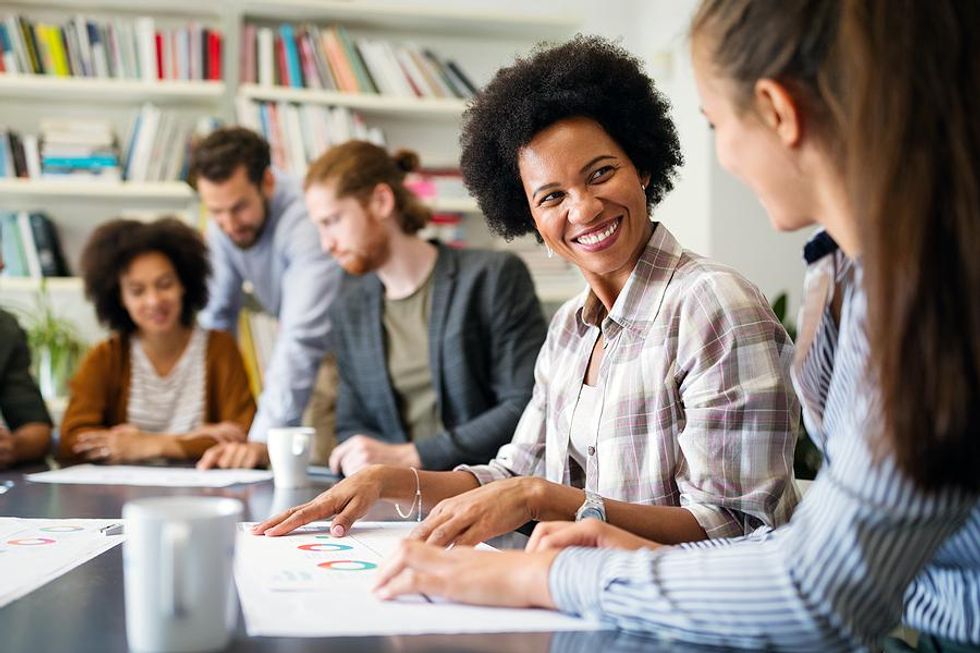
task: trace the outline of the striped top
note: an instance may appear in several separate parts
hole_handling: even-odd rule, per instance
[[[794,376],[812,432],[825,457],[824,466],[788,525],[775,530],[761,529],[750,536],[640,552],[571,548],[560,553],[550,571],[550,589],[558,608],[566,612],[596,616],[625,629],[654,632],[661,636],[700,643],[797,651],[868,651],[904,617],[911,627],[956,641],[980,644],[980,503],[977,495],[951,490],[925,495],[896,468],[894,460],[871,451],[880,419],[865,378],[868,347],[864,328],[866,307],[859,266],[855,266],[851,283],[844,286],[839,331],[828,318],[834,283],[817,284],[817,276],[839,272],[839,254],[810,266],[802,335],[819,318],[808,347],[796,356]]]
[[[512,438],[487,465],[457,467],[475,475],[481,484],[513,476],[537,475],[555,483],[583,488],[609,499],[647,505],[679,506],[689,511],[710,538],[730,537],[786,522],[799,499],[793,483],[792,461],[799,421],[799,406],[789,375],[794,346],[760,291],[731,268],[684,250],[663,224],[657,225],[609,313],[590,289],[565,304],[555,315],[536,363],[534,391]],[[595,383],[594,419],[572,440],[572,422],[592,353],[601,332],[605,349]],[[575,460],[574,448],[586,445],[584,465]]]
[[[166,376],[160,376],[147,356],[138,337],[131,337],[131,369],[130,392],[127,410],[127,421],[144,432],[155,433],[186,434],[203,424],[205,419],[207,331],[199,326],[194,329],[187,347],[176,364]]]

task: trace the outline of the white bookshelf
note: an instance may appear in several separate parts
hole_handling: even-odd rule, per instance
[[[42,280],[28,277],[10,277],[0,276],[0,291],[7,293],[32,293],[40,291]],[[83,289],[82,278],[74,277],[49,277],[45,279],[47,290],[51,293],[76,292],[80,293]]]
[[[456,213],[479,214],[480,210],[476,200],[470,197],[465,197],[461,198],[437,198],[427,203],[432,210],[439,212]]]
[[[441,34],[446,33],[469,36],[528,39],[564,37],[572,33],[582,19],[573,15],[518,14],[493,10],[456,8],[446,9],[423,4],[392,5],[368,1],[332,0],[242,0],[241,11],[245,18],[298,21],[325,21],[342,23],[355,27],[369,27],[383,30]]]
[[[322,90],[250,84],[241,84],[237,95],[252,100],[293,102],[347,107],[367,115],[377,115],[403,117],[419,117],[458,120],[466,107],[466,100],[451,98],[406,98],[364,93],[350,93]]]
[[[66,181],[42,179],[24,179],[2,178],[0,182],[0,198],[42,202],[47,198],[72,198],[129,201],[136,200],[171,205],[175,204],[186,205],[194,200],[193,190],[183,181],[165,182]]]
[[[45,115],[107,115],[115,122],[120,139],[137,107],[147,101],[186,114],[218,116],[230,124],[236,122],[235,105],[242,100],[312,104],[350,108],[385,130],[391,149],[406,147],[421,153],[424,166],[442,167],[458,166],[458,128],[468,101],[454,98],[408,98],[240,83],[240,37],[247,23],[274,25],[283,22],[345,25],[353,35],[368,34],[397,41],[414,41],[457,60],[478,85],[484,83],[498,66],[511,62],[514,55],[541,40],[560,40],[573,34],[582,19],[567,12],[558,13],[510,12],[486,7],[466,8],[444,1],[440,7],[413,1],[390,4],[371,0],[142,0],[0,0],[0,14],[15,13],[43,17],[50,22],[80,14],[101,18],[117,15],[130,19],[147,14],[162,22],[194,20],[223,31],[223,82],[147,81],[0,74],[0,122],[30,133],[34,106]],[[192,220],[198,217],[196,194],[183,182],[149,183],[0,179],[0,205],[6,210],[50,210],[51,218],[67,227],[63,239],[69,258],[96,223],[133,208],[163,214],[179,208]],[[440,198],[429,203],[435,211],[465,213],[464,224],[479,221],[474,231],[486,231],[473,198]],[[563,301],[582,287],[573,280],[567,288],[562,284],[538,284],[542,301]],[[40,287],[37,280],[0,278],[0,292],[28,294]],[[82,287],[78,278],[48,279],[49,290],[81,295]],[[485,238],[474,240],[474,246],[507,246]]]
[[[224,82],[204,81],[182,81],[172,80],[152,82],[138,80],[65,77],[28,74],[12,75],[4,73],[0,75],[0,97],[5,99],[16,98],[39,100],[117,102],[141,103],[150,102],[165,104],[176,103],[211,103],[221,100],[227,91]]]

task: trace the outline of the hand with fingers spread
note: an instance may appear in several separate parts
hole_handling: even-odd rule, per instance
[[[403,595],[418,594],[441,597],[461,603],[507,607],[534,607],[554,609],[548,582],[548,573],[558,551],[545,551],[537,553],[478,551],[468,547],[454,547],[450,551],[438,546],[406,540],[400,546],[396,554],[382,566],[374,591],[378,597],[387,600]]]
[[[662,545],[635,535],[597,519],[590,518],[579,522],[541,522],[535,528],[526,547],[526,552],[539,552],[549,550],[557,550],[568,547],[614,548],[618,549],[635,550],[643,548],[658,548]]]
[[[490,483],[439,502],[429,513],[421,524],[412,531],[408,538],[441,546],[450,544],[463,545],[475,545],[485,540],[516,529],[537,517],[536,505],[538,497],[547,481],[534,477],[516,477]]]
[[[361,517],[381,498],[383,489],[383,466],[372,466],[344,480],[305,504],[296,506],[270,518],[253,527],[252,533],[273,536],[284,535],[299,527],[314,521],[333,516],[331,527],[331,534],[338,537],[346,536],[354,522]]]
[[[328,464],[334,473],[351,476],[368,466],[374,464],[383,464],[404,467],[413,467],[420,468],[422,464],[414,443],[398,444],[391,444],[380,441],[370,436],[357,434],[348,438],[336,446],[331,453]]]
[[[221,469],[240,468],[248,469],[262,466],[267,466],[269,462],[267,446],[261,442],[222,442],[207,449],[196,465],[198,469],[223,468]]]

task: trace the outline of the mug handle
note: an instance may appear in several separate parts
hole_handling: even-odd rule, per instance
[[[185,568],[186,552],[190,536],[190,526],[186,521],[164,524],[163,534],[162,558],[163,578],[163,604],[168,617],[175,618],[183,618],[187,613],[187,609],[185,597]]]
[[[292,439],[292,456],[301,456],[310,444],[310,436],[306,433],[296,433]]]

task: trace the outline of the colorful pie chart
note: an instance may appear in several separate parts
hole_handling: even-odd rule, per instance
[[[35,546],[55,543],[55,540],[47,538],[37,537],[39,538],[21,538],[8,540],[7,544],[21,546]]]
[[[361,571],[374,569],[378,566],[374,563],[364,561],[352,560],[333,560],[319,563],[318,567],[331,570],[340,571]]]
[[[314,552],[334,552],[350,550],[354,548],[348,545],[334,543],[314,543],[310,544],[301,545],[297,548],[300,550]]]

